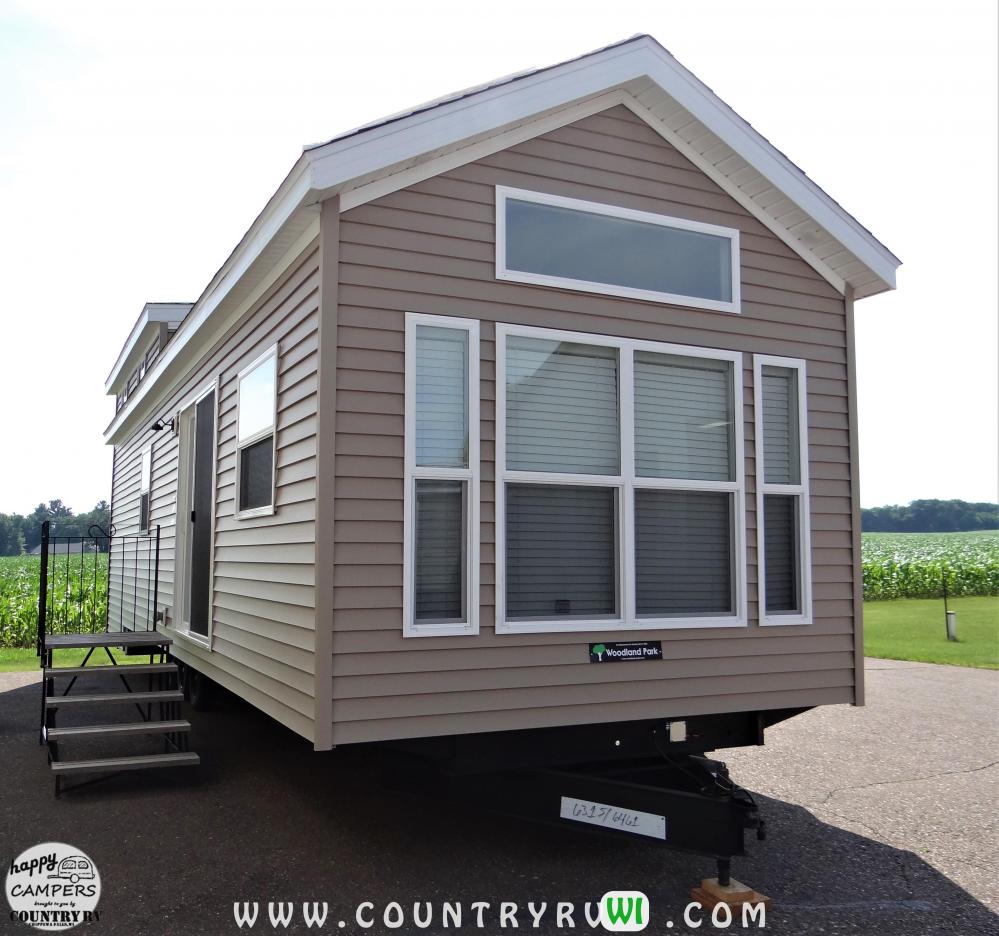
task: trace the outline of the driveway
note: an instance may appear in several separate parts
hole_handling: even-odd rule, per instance
[[[382,790],[368,754],[348,749],[321,754],[241,702],[226,695],[212,712],[192,713],[194,749],[202,755],[202,766],[193,770],[120,776],[54,800],[45,758],[36,738],[37,674],[0,674],[0,863],[42,840],[66,841],[94,858],[103,880],[99,922],[86,928],[91,934],[234,934],[233,901],[329,901],[332,916],[322,932],[365,933],[384,933],[379,914],[387,903],[462,901],[467,932],[500,932],[495,909],[483,931],[468,925],[472,902],[576,901],[579,906],[610,889],[642,889],[654,907],[648,933],[686,932],[682,914],[692,884],[714,872],[710,860],[666,852],[639,841],[618,841],[476,813]],[[733,861],[733,874],[774,900],[765,931],[780,934],[877,934],[881,936],[999,934],[999,829],[996,806],[999,801],[999,673],[921,664],[868,660],[868,707],[823,707],[768,730],[766,747],[721,752],[735,780],[756,793],[770,829],[766,842],[748,841],[752,856]],[[380,922],[370,931],[358,926],[353,911],[362,900],[375,903]],[[428,930],[406,924],[396,933],[444,933],[438,915]],[[4,932],[32,931],[1,916]],[[286,932],[309,932],[298,916]],[[521,908],[520,929],[531,927],[531,917]],[[540,931],[557,933],[550,913]],[[253,932],[274,932],[263,918]]]

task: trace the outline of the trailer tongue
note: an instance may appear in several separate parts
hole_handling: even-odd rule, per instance
[[[766,837],[766,825],[751,794],[731,781],[725,763],[706,757],[704,752],[718,748],[762,744],[765,728],[799,713],[798,709],[661,720],[426,739],[395,744],[386,748],[393,761],[386,778],[393,787],[448,798],[478,809],[486,802],[491,810],[539,822],[570,825],[601,834],[638,837],[667,848],[712,857],[717,861],[718,875],[693,892],[706,903],[766,900],[730,879],[731,858],[744,855],[744,833],[752,828],[760,841]]]

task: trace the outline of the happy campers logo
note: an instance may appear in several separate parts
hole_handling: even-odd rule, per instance
[[[101,890],[100,876],[94,863],[84,852],[66,843],[46,842],[26,850],[11,862],[6,875],[6,895],[10,908],[9,919],[45,931],[57,931],[69,929],[81,923],[99,920],[97,908]]]

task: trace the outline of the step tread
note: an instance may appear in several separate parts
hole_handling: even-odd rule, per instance
[[[137,675],[141,674],[172,673],[177,672],[177,663],[156,663],[154,664],[144,664],[98,665],[75,667],[45,667],[43,671],[46,677],[65,676],[76,676],[88,674],[96,674]]]
[[[46,739],[50,741],[62,740],[68,738],[98,736],[102,737],[135,734],[181,733],[190,731],[191,727],[190,722],[185,720],[175,720],[171,721],[159,721],[66,727],[62,728],[50,728],[46,730]]]
[[[94,703],[109,703],[130,702],[139,703],[169,701],[183,701],[183,690],[163,690],[148,692],[122,692],[79,695],[54,696],[46,698],[46,707],[52,708],[64,705],[84,705]]]
[[[104,632],[92,634],[45,634],[45,649],[131,646],[149,645],[166,646],[174,643],[171,637],[159,631],[121,631],[117,632]]]
[[[176,766],[196,765],[200,763],[200,756],[193,752],[175,753],[109,758],[81,761],[54,761],[51,765],[52,773],[63,774],[108,771],[118,771]]]

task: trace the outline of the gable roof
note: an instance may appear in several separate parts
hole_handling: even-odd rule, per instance
[[[288,254],[305,246],[319,231],[314,205],[337,194],[345,210],[618,104],[628,107],[793,249],[841,292],[851,289],[857,299],[894,288],[899,259],[872,234],[650,36],[639,35],[560,64],[518,74],[438,99],[305,148],[290,172],[182,322],[176,334],[133,397],[115,417],[105,434],[107,442],[119,441],[151,407],[152,390],[172,373],[175,382],[194,358],[191,337],[198,332],[197,348],[208,348],[264,288],[270,274]]]

